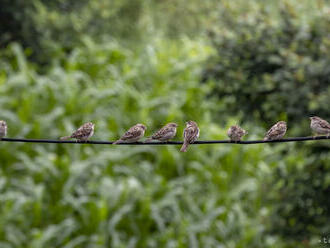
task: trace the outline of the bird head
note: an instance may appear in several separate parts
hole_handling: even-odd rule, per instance
[[[174,128],[176,128],[178,125],[175,123],[168,123],[167,126]]]
[[[2,127],[6,127],[7,126],[5,121],[1,120],[0,121],[0,126]]]
[[[89,126],[93,128],[94,128],[95,124],[92,123],[92,122],[88,122],[84,125]]]
[[[187,121],[186,124],[187,127],[192,126],[197,126],[197,123],[193,121]]]
[[[278,124],[280,125],[282,125],[286,126],[287,125],[285,121],[279,121]]]
[[[312,121],[317,120],[321,119],[320,118],[316,116],[314,116],[310,117],[311,122]]]
[[[144,130],[148,129],[147,128],[145,125],[141,124],[137,124],[136,126],[143,129]]]

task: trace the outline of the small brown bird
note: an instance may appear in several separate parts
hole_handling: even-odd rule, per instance
[[[182,152],[186,152],[189,145],[189,144],[193,143],[197,140],[199,136],[199,132],[200,132],[196,122],[192,121],[188,121],[187,123],[186,121],[186,127],[184,130],[184,141],[183,145],[180,150]]]
[[[273,140],[277,140],[282,139],[282,138],[285,134],[287,130],[287,126],[286,122],[282,121],[279,121],[269,129],[269,130],[266,134],[264,138],[264,141]]]
[[[0,121],[0,140],[7,135],[7,125],[5,121],[1,120]]]
[[[228,129],[227,134],[230,139],[230,140],[235,142],[240,141],[242,137],[248,133],[248,132],[243,129],[240,127],[236,125],[232,126]]]
[[[321,117],[313,116],[315,117],[310,117],[311,123],[310,128],[317,134],[323,135],[325,134],[328,138],[330,135],[330,125],[327,121],[320,118]]]
[[[152,135],[150,139],[149,137],[145,142],[149,142],[153,140],[158,140],[164,142],[168,141],[173,138],[175,137],[176,133],[177,129],[176,131],[178,125],[175,123],[169,123],[167,124]]]
[[[147,129],[145,125],[141,124],[137,124],[132,127],[118,140],[113,143],[113,144],[126,143],[133,143],[137,141],[144,136],[145,130]]]
[[[84,124],[80,127],[74,132],[73,132],[71,136],[66,136],[59,138],[62,140],[64,140],[72,138],[76,139],[79,141],[87,141],[94,133],[94,124],[90,122]]]

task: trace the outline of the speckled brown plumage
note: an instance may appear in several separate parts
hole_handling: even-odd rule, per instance
[[[248,133],[248,132],[243,129],[237,125],[233,125],[235,126],[232,126],[228,129],[227,134],[231,141],[236,141],[234,142],[240,141],[242,137]]]
[[[264,138],[265,141],[270,140],[277,140],[282,139],[285,134],[287,130],[287,126],[286,122],[282,121],[279,121],[269,129],[269,130],[266,134]]]
[[[200,132],[196,122],[192,121],[188,121],[187,123],[186,121],[186,127],[184,130],[184,143],[180,150],[182,152],[186,152],[189,145],[189,144],[193,143],[198,139],[199,135]]]
[[[167,124],[152,135],[150,139],[149,137],[146,141],[147,142],[149,142],[153,140],[158,140],[164,142],[169,140],[175,137],[176,133],[176,130],[178,125],[175,123],[169,123]]]
[[[94,124],[90,122],[86,123],[85,123],[69,136],[65,136],[60,138],[62,140],[64,140],[72,138],[76,139],[80,141],[87,141],[94,133]]]
[[[319,118],[321,117],[313,116],[315,117],[310,117],[311,123],[311,128],[316,134],[325,135],[329,136],[330,134],[330,125],[326,120]]]
[[[0,121],[0,140],[7,135],[7,125],[5,121],[1,120]]]
[[[113,143],[113,144],[126,143],[133,143],[137,141],[144,136],[145,130],[146,130],[146,126],[142,124],[136,124],[127,131],[120,139]]]

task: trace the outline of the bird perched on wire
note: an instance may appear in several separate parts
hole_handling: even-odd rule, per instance
[[[287,125],[285,121],[279,121],[269,129],[269,130],[266,134],[263,140],[265,141],[276,140],[282,139],[282,138],[285,134],[287,130]]]
[[[62,140],[66,140],[72,138],[73,138],[79,141],[87,141],[94,133],[94,124],[90,122],[84,124],[75,131],[70,136],[66,136],[59,138]]]
[[[177,128],[178,125],[175,123],[168,123],[152,135],[150,139],[149,137],[145,142],[149,142],[153,140],[158,140],[164,142],[168,141],[173,138],[174,138],[176,134]]]
[[[313,116],[315,117],[310,117],[311,123],[310,128],[317,134],[323,135],[326,134],[328,138],[330,135],[330,124],[326,120],[319,118],[321,117]]]
[[[233,125],[235,126],[232,126],[228,129],[227,134],[230,139],[230,140],[235,142],[240,141],[242,137],[248,133],[248,132],[243,129],[237,125]]]
[[[137,141],[144,136],[145,132],[146,128],[147,129],[145,125],[141,124],[137,124],[132,127],[118,140],[113,143],[113,144],[126,143],[133,143]]]
[[[199,135],[199,129],[196,122],[192,121],[188,121],[187,123],[186,121],[186,127],[184,130],[184,141],[183,145],[180,150],[182,152],[186,152],[189,145],[189,144],[193,143],[198,139]]]
[[[0,121],[0,140],[7,135],[7,125],[5,121],[1,120]]]

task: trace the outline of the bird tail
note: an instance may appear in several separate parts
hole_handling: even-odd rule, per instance
[[[185,142],[184,143],[180,150],[182,152],[186,152],[189,144]]]
[[[120,139],[112,143],[113,145],[121,143],[122,140]]]
[[[71,136],[63,136],[65,137],[60,137],[60,140],[66,140],[71,138]]]

